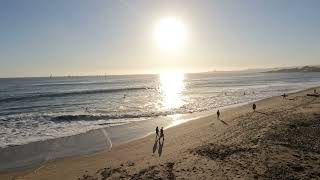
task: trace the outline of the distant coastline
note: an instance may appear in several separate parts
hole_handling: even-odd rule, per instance
[[[284,73],[299,72],[320,72],[320,67],[316,66],[303,66],[303,67],[287,68],[286,68],[275,70],[267,71],[263,73]]]

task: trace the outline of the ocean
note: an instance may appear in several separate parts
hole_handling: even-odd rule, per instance
[[[187,115],[202,112],[209,112],[221,107],[248,102],[320,85],[320,73],[203,73],[195,74],[165,73],[158,75],[127,75],[105,76],[71,77],[15,78],[6,78],[0,79],[0,148],[74,135],[97,129],[115,126],[125,126],[134,122],[149,123],[157,119],[179,114]]]

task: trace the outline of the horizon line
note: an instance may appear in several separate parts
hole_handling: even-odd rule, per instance
[[[53,76],[52,73],[47,76],[8,76],[0,77],[0,79],[8,79],[13,78],[11,79],[18,78],[48,78],[52,77],[52,78],[71,77],[91,77],[95,76],[99,77],[110,76],[115,76],[140,75],[157,75],[162,73],[145,73],[119,74],[98,74],[78,75],[59,75]],[[241,69],[235,70],[237,69],[229,70],[210,70],[206,71],[190,72],[183,72],[181,73],[188,74],[193,74],[210,73],[229,72],[251,71],[257,70],[255,71],[262,70],[267,70],[283,68],[292,68],[308,66],[315,67],[320,66],[320,65],[296,65],[294,66],[283,66],[264,68],[259,68],[261,67],[253,68],[247,68]]]

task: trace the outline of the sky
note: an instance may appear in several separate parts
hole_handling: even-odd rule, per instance
[[[236,70],[252,68],[260,68],[311,65],[320,65],[320,1],[316,0],[225,0],[182,0],[178,1],[172,0],[151,1],[147,0],[36,0],[0,0],[0,77],[33,76],[66,75],[123,74],[157,73],[168,70],[177,70],[185,72],[195,72],[215,70]],[[154,33],[156,25],[162,18],[174,17],[183,23],[187,36],[183,46],[173,52],[165,52],[158,47],[155,41]]]

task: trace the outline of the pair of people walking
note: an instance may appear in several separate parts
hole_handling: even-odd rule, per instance
[[[160,136],[159,133],[159,129],[157,125],[156,130],[156,138],[162,139],[161,138],[164,140],[164,132],[163,127],[161,127],[160,132]]]
[[[158,149],[159,158],[161,155],[163,150],[164,142],[164,131],[162,126],[160,130],[159,129],[158,125],[155,130],[156,132],[156,137],[153,147],[153,152],[154,154],[157,150]],[[162,142],[161,140],[162,137]]]

